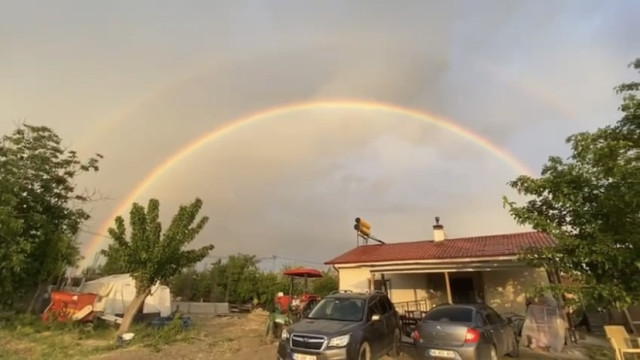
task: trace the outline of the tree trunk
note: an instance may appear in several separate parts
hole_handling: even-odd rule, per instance
[[[44,285],[39,283],[34,294],[30,302],[26,311],[27,314],[32,314],[37,305],[39,305],[42,299],[41,298]]]
[[[139,293],[137,291],[136,295],[125,311],[122,322],[118,330],[116,336],[121,335],[128,332],[133,322],[135,316],[143,304],[145,300],[149,295],[151,291],[151,288],[146,288],[143,292]]]

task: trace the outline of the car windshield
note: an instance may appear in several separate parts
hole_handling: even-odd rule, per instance
[[[467,323],[471,323],[473,320],[473,309],[466,307],[451,307],[447,307],[437,308],[433,309],[426,314],[424,318],[425,321],[446,322]]]
[[[312,311],[307,318],[312,319],[318,319],[355,322],[362,321],[364,310],[364,301],[360,299],[346,298],[324,298]]]

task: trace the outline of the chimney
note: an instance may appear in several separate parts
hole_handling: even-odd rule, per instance
[[[440,242],[444,240],[445,240],[445,234],[443,225],[439,224],[440,219],[439,217],[435,217],[435,225],[433,225],[433,241],[436,242]]]

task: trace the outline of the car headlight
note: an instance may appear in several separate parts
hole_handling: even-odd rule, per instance
[[[350,337],[350,333],[346,335],[340,336],[332,338],[329,342],[328,346],[335,347],[341,347],[345,346],[349,343]]]
[[[287,341],[289,338],[289,334],[286,329],[282,331],[281,336],[281,340],[283,341]]]

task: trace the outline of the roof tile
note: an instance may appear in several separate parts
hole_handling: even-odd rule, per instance
[[[533,231],[528,232],[494,235],[446,239],[442,242],[422,241],[367,245],[357,247],[325,263],[326,265],[337,264],[367,263],[397,261],[426,260],[450,260],[464,258],[478,258],[516,255],[520,250],[531,247],[555,246],[555,240],[550,236],[544,233]]]

